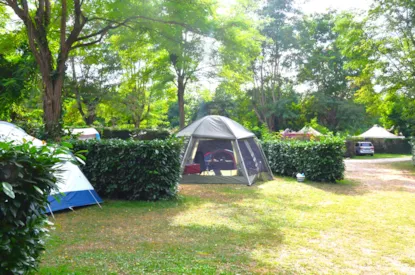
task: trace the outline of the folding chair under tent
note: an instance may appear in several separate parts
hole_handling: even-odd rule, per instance
[[[191,124],[179,132],[176,136],[188,138],[188,140],[182,160],[181,165],[182,178],[181,183],[239,183],[251,185],[257,180],[271,180],[273,175],[262,149],[254,134],[238,123],[226,117],[213,115],[204,117]]]
[[[66,209],[72,209],[76,207],[98,204],[99,205],[103,202],[90,183],[79,168],[79,167],[71,162],[72,155],[66,155],[62,157],[67,160],[59,164],[59,169],[60,171],[55,174],[58,180],[58,190],[53,191],[48,198],[49,204],[45,212],[53,214],[53,212]],[[23,140],[30,141],[35,146],[44,146],[43,142],[29,135],[22,129],[11,123],[0,121],[0,141],[13,141],[19,143],[25,142]]]

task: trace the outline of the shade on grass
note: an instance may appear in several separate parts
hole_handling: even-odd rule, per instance
[[[415,193],[400,191],[371,191],[351,182],[332,184],[297,183],[289,179],[279,179],[275,181],[250,187],[235,185],[181,185],[180,200],[151,203],[112,201],[105,204],[102,209],[92,207],[57,215],[56,227],[43,258],[40,274],[52,274],[74,272],[78,274],[139,274],[143,273],[164,274],[234,274],[265,273],[348,274],[366,273],[377,274],[415,272]]]

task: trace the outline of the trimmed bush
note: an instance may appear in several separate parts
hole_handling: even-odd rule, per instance
[[[147,140],[160,139],[164,140],[170,137],[170,132],[165,129],[127,129],[107,128],[98,128],[97,130],[100,132],[101,138],[108,139],[121,139],[126,140],[132,138],[139,140]]]
[[[177,189],[180,177],[180,154],[182,147],[182,142],[176,139],[144,141],[122,140],[113,139],[98,141],[94,140],[84,141],[73,141],[74,151],[88,150],[85,155],[87,160],[85,166],[81,167],[84,173],[99,194],[104,197],[116,199],[139,200],[155,200],[173,198],[177,193]]]
[[[137,140],[149,140],[160,139],[164,140],[169,138],[171,134],[170,133],[168,130],[164,129],[143,129],[141,130],[135,130],[133,134],[133,138]]]
[[[324,138],[319,141],[277,140],[264,141],[262,145],[269,162],[272,171],[276,174],[286,176],[294,176],[300,172],[305,174],[306,178],[313,181],[326,182],[334,182],[343,179],[345,167],[343,161],[343,157],[345,149],[345,143],[343,139],[336,137]]]
[[[59,149],[52,151],[45,146],[38,148],[28,143],[20,145],[14,145],[9,142],[0,142],[0,264],[0,274],[25,274],[37,267],[39,256],[44,249],[44,239],[46,236],[47,216],[43,213],[47,206],[47,198],[51,190],[56,188],[56,179],[53,173],[59,168],[56,164],[61,161],[57,154],[65,152]]]

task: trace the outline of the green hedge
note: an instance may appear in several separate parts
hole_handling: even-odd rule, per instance
[[[170,132],[165,129],[127,129],[107,128],[96,128],[100,132],[101,138],[108,139],[121,139],[126,140],[132,137],[137,140],[147,140],[160,139],[164,140],[170,138]]]
[[[343,139],[335,137],[325,138],[319,141],[278,140],[270,141],[266,141],[262,143],[265,154],[267,156],[271,169],[275,174],[287,176],[294,176],[300,172],[304,173],[307,179],[322,182],[334,182],[343,179],[345,167],[343,161],[343,157],[345,149],[345,143]]]
[[[182,142],[177,139],[141,141],[111,139],[99,141],[94,140],[84,141],[73,141],[74,151],[87,150],[86,157],[86,165],[81,167],[84,173],[99,194],[104,197],[117,199],[140,200],[150,200],[167,199],[176,196],[180,175],[180,152],[182,148]]]
[[[38,148],[28,143],[21,145],[14,145],[10,143],[0,142],[0,274],[25,274],[37,267],[38,258],[44,249],[43,243],[47,232],[47,216],[43,213],[47,206],[47,197],[51,190],[56,188],[56,179],[53,173],[59,168],[54,165],[62,161],[56,156],[64,151],[60,149],[54,150],[53,154],[46,146]]]

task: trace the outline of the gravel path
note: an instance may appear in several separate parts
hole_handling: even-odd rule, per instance
[[[403,157],[405,158],[387,159],[361,160],[353,160],[349,159],[345,160],[346,168],[346,172],[345,174],[346,178],[355,182],[360,183],[358,187],[359,189],[374,190],[397,190],[415,192],[415,175],[413,172],[396,168],[389,164],[397,162],[408,161],[412,159],[409,157]]]

